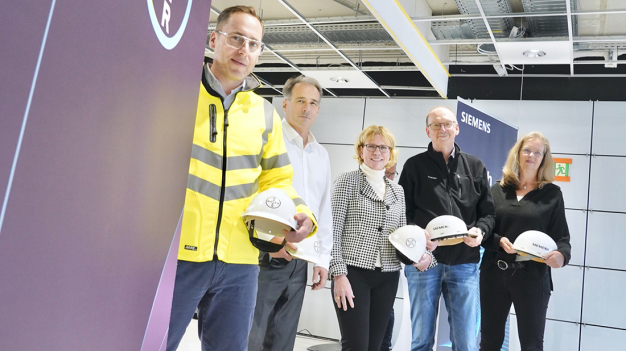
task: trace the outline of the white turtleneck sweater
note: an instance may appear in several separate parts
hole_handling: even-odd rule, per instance
[[[368,182],[379,197],[383,201],[384,201],[386,189],[386,184],[384,180],[385,174],[385,169],[379,170],[374,170],[364,163],[361,165],[361,169],[365,175]],[[376,256],[376,260],[375,267],[382,267],[380,255],[380,250]]]
[[[386,189],[386,184],[384,180],[385,174],[385,169],[379,170],[375,170],[371,168],[364,163],[361,165],[361,169],[365,175],[368,182],[376,193],[380,198],[380,199],[384,201]]]

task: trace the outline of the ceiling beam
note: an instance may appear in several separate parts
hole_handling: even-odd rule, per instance
[[[495,15],[484,16],[488,19],[507,18],[534,17],[566,16],[568,12],[556,11],[547,11],[545,12],[524,12],[510,13]],[[470,14],[460,14],[458,15],[450,15],[434,16],[416,17],[410,18],[415,22],[451,21],[475,19],[481,19],[484,17]],[[580,16],[591,15],[622,14],[626,13],[626,9],[622,9],[610,10],[605,10],[575,11],[570,11],[570,15]]]
[[[314,25],[321,24],[334,24],[357,23],[377,23],[376,18],[368,15],[355,17],[345,16],[328,17],[312,18],[308,19],[309,23]],[[450,21],[477,19],[482,19],[482,16],[469,14],[459,14],[457,15],[423,16],[424,17],[410,17],[412,21],[417,22]],[[566,16],[566,13],[561,11],[548,11],[544,12],[534,12],[530,13],[522,12],[511,13],[496,15],[486,15],[486,19],[508,18],[537,17]],[[604,10],[571,11],[572,16],[626,14],[626,9],[608,9]],[[279,20],[272,20],[264,21],[264,28],[273,27],[301,25],[301,21],[294,19],[283,19]]]
[[[324,41],[332,48],[346,61],[355,69],[360,72],[364,75],[375,84],[378,88],[385,96],[390,97],[390,95],[383,89],[380,86],[377,82],[364,72],[348,57],[331,42],[327,37],[311,24],[307,21],[305,17],[301,14],[293,7],[289,3],[284,0],[278,0],[281,4],[291,12],[295,16],[306,25]]]
[[[503,70],[504,74],[504,76],[508,75],[506,66],[505,65],[500,58],[500,56],[498,52],[498,45],[493,34],[493,32],[487,19],[483,8],[481,2],[480,4],[480,0],[475,0],[476,3],[483,20],[493,44],[496,51],[496,54],[498,57],[499,62]]]
[[[362,0],[369,10],[378,20],[396,42],[404,51],[411,60],[420,70],[430,83],[442,97],[447,98],[447,91],[449,74],[422,34],[402,7],[397,1],[391,0]]]
[[[574,63],[573,42],[573,32],[571,10],[571,4],[570,0],[565,0],[566,6],[567,18],[568,32],[569,48],[570,62],[570,72],[571,76],[574,76],[574,66],[573,61]]]

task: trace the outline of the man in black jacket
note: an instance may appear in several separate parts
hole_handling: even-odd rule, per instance
[[[459,126],[454,112],[447,107],[436,107],[426,115],[426,132],[431,141],[426,152],[413,156],[405,163],[399,182],[404,189],[406,201],[407,221],[423,228],[434,218],[443,215],[451,215],[462,218],[475,237],[466,237],[457,245],[436,247],[434,254],[440,265],[421,273],[411,266],[406,266],[405,273],[408,281],[411,306],[412,336],[412,351],[433,350],[439,301],[442,293],[449,316],[452,350],[475,351],[477,347],[479,289],[477,264],[480,258],[479,244],[490,234],[495,222],[494,206],[490,192],[486,169],[482,161],[476,157],[462,152],[454,140],[459,133]]]

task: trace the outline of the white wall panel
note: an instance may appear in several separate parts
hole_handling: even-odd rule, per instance
[[[397,172],[400,174],[402,171],[404,165],[408,159],[420,153],[422,153],[428,149],[426,148],[418,148],[414,147],[410,148],[406,147],[398,147],[399,154],[397,166]],[[398,178],[399,180],[399,175]]]
[[[618,157],[592,156],[591,171],[590,204],[590,209],[622,212],[626,212],[626,187],[621,179],[626,172],[626,157]]]
[[[614,329],[583,325],[581,329],[581,334],[580,351],[623,351],[626,347],[626,330],[620,330]]]
[[[550,141],[552,152],[563,153],[586,154],[590,153],[592,113],[593,102],[565,101],[484,101],[478,100],[474,103],[478,108],[519,126],[519,137],[532,131],[538,131],[544,134]]]
[[[589,324],[626,329],[626,300],[624,297],[624,291],[626,291],[626,271],[617,271],[591,268],[586,270],[584,286],[583,314],[582,323]]]
[[[394,302],[394,322],[392,338],[392,346],[396,343],[399,333],[401,329],[405,313],[410,316],[410,311],[404,311],[404,300],[400,298],[396,298]]]
[[[521,136],[533,131],[539,131],[543,134],[550,140],[551,148],[553,153],[569,153],[586,154],[590,153],[592,114],[593,102],[563,101],[556,102],[552,101],[525,101],[522,105],[519,134]]]
[[[571,252],[571,258],[569,264],[572,265],[583,265],[584,260],[586,221],[587,213],[580,210],[565,210],[570,236],[570,243],[572,247]]]
[[[544,350],[549,351],[577,351],[579,344],[579,325],[572,323],[549,320],[546,320],[546,323],[544,335]],[[510,315],[509,346],[509,351],[520,351],[521,349],[518,332],[516,315]]]
[[[580,328],[578,324],[549,320],[547,319],[544,336],[544,350],[557,351],[573,351],[578,350],[579,342],[579,336]]]
[[[399,146],[427,147],[430,140],[426,135],[426,116],[429,110],[438,106],[446,106],[455,111],[457,102],[453,100],[417,99],[381,99],[369,98],[366,105],[365,120],[364,126],[374,125],[382,125],[389,129],[394,135]]]
[[[353,145],[342,145],[326,144],[322,144],[326,149],[329,155],[331,166],[331,178],[333,182],[340,174],[345,172],[352,171],[358,169],[358,164],[357,160],[352,157],[356,155]]]
[[[550,298],[547,314],[547,318],[555,319],[573,322],[579,322],[581,309],[583,268],[574,266],[566,266],[559,269],[552,269],[552,277],[554,289]],[[546,348],[550,350],[551,348]]]
[[[623,115],[626,108],[626,102],[596,102],[595,105],[593,133],[593,153],[605,155],[626,155],[626,144],[622,138],[616,137],[616,131],[621,131],[626,129],[626,120]]]
[[[314,291],[307,287],[305,294],[304,301],[297,330],[307,329],[313,335],[336,339],[341,339],[339,326],[333,304],[331,289],[326,289]]]
[[[586,263],[588,266],[619,269],[626,270],[626,261],[624,258],[624,247],[626,247],[626,236],[624,231],[626,227],[626,214],[614,213],[590,212],[588,216],[589,220],[589,228],[587,238],[587,258]]]
[[[580,155],[567,155],[553,154],[553,158],[568,158],[572,159],[572,163],[569,167],[570,182],[555,181],[555,184],[561,187],[566,208],[585,209],[587,208],[588,189],[589,181],[589,156]]]

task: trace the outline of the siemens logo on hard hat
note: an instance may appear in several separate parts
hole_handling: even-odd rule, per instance
[[[461,114],[461,122],[467,124],[487,133],[490,133],[490,123],[485,122],[482,120],[474,116],[463,111]]]
[[[166,50],[171,50],[176,46],[182,37],[188,22],[192,3],[192,0],[178,0],[174,2],[173,0],[147,0],[148,9],[152,26],[160,42]],[[170,32],[175,34],[170,36]]]
[[[450,227],[447,225],[441,225],[443,226],[434,227],[432,230],[434,231],[448,228]]]
[[[548,248],[538,244],[534,243],[531,244],[536,247],[537,247],[546,251],[551,251]]]

